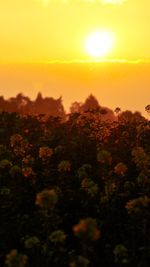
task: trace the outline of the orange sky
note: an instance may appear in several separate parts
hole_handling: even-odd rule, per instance
[[[83,102],[87,96],[91,94],[95,95],[101,105],[109,107],[113,109],[118,106],[123,110],[141,111],[143,115],[147,115],[144,111],[146,105],[149,104],[150,96],[150,64],[149,62],[133,64],[133,63],[108,62],[96,63],[63,63],[43,64],[16,64],[0,65],[0,95],[5,95],[5,99],[15,95],[19,92],[21,92],[25,95],[30,96],[33,100],[40,90],[44,96],[51,96],[55,98],[62,96],[63,98],[63,103],[68,112],[70,104],[76,101]]]
[[[150,0],[45,0],[0,0],[0,95],[4,95],[6,98],[20,92],[35,98],[38,91],[42,91],[43,95],[47,95],[55,97],[63,96],[64,102],[67,108],[75,100],[83,101],[90,93],[94,94],[99,100],[103,104],[113,108],[120,106],[124,109],[138,110],[143,111],[143,107],[149,103],[150,97],[150,65],[149,61],[150,57],[150,15],[149,17],[150,4]],[[85,61],[92,61],[95,59],[88,54],[85,48],[85,44],[87,39],[91,33],[102,30],[109,31],[113,33],[115,37],[115,43],[110,52],[102,59],[108,63],[82,63]],[[124,63],[120,63],[120,59],[125,59]],[[96,58],[96,60],[101,60],[101,58]],[[73,63],[75,60],[78,64]]]
[[[90,59],[85,50],[85,41],[89,34],[97,30],[105,29],[113,32],[116,37],[116,43],[111,54],[109,54],[109,58],[124,58],[129,59],[146,58],[150,58],[150,17],[149,13],[150,7],[150,0],[145,0],[62,0],[0,0],[0,62],[34,62],[54,60]]]

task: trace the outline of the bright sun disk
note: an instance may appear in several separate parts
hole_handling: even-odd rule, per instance
[[[112,50],[114,42],[114,38],[112,34],[113,33],[111,33],[107,31],[97,31],[99,32],[92,33],[88,38],[86,42],[86,50],[89,55],[96,57],[100,57],[104,56],[110,52]]]

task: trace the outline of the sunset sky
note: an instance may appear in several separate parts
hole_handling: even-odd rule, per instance
[[[29,64],[33,63],[42,64],[54,63],[61,64],[72,64],[75,62],[100,60],[107,61],[115,61],[114,67],[118,64],[142,64],[146,61],[146,70],[142,72],[146,72],[147,78],[150,74],[150,67],[149,63],[150,55],[150,0],[53,0],[0,0],[0,61],[1,65],[6,64]],[[102,57],[95,57],[91,54],[87,52],[86,43],[88,39],[93,33],[102,31],[107,32],[113,35],[114,39],[111,49]],[[2,81],[0,85],[0,95],[9,96],[16,93],[16,88],[18,88],[17,79],[20,75],[18,69],[12,67],[10,76],[10,67],[8,73],[5,68],[5,76],[1,66],[0,74]],[[148,77],[146,82],[147,93],[144,100],[141,105],[145,104],[146,100],[149,101],[150,97],[148,90],[150,83]],[[44,90],[44,94],[49,95],[44,86],[44,80],[36,81],[41,84],[40,90]],[[63,81],[61,82],[62,88],[59,87],[58,94],[66,98],[66,96],[63,92],[64,88]],[[118,67],[118,71],[120,87],[123,87],[123,82],[127,77],[121,80]],[[131,89],[130,85],[125,89],[130,98]],[[24,74],[24,80],[29,79],[27,70]],[[66,101],[68,103],[73,100],[70,95]],[[101,96],[98,91],[94,91],[100,100]],[[56,96],[54,88],[51,92],[51,96]],[[108,105],[115,105],[108,98]],[[92,92],[92,83],[87,90]],[[84,71],[75,78],[77,79],[83,75]],[[137,99],[137,110],[139,107],[139,99]],[[74,82],[75,76],[75,72],[72,77]],[[75,69],[71,65],[72,73]],[[142,85],[143,74],[140,79]],[[17,78],[10,79],[13,75]],[[8,86],[8,82],[8,78],[11,85]],[[35,67],[33,71],[35,77]],[[53,86],[50,82],[48,86]],[[129,80],[125,81],[129,84]],[[111,76],[111,71],[108,75]],[[62,69],[62,76],[64,74]],[[78,99],[80,99],[80,93]]]
[[[150,58],[150,17],[149,13],[150,9],[150,0],[129,0],[125,1],[117,0],[82,0],[28,0],[2,0],[0,4],[0,56],[1,62],[26,62],[41,61],[56,60],[89,59],[89,55],[85,52],[85,42],[90,33],[103,29],[113,32],[116,38],[115,46],[112,52],[109,56],[111,58],[122,58],[129,59]]]

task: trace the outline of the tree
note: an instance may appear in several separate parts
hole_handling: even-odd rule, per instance
[[[121,108],[120,107],[116,107],[114,111],[116,114],[120,113],[121,112]]]
[[[150,114],[150,104],[145,107],[145,110],[149,116]]]
[[[147,112],[148,113],[150,113],[150,104],[146,106],[145,109]]]
[[[82,108],[82,103],[76,101],[74,102],[73,102],[70,108],[70,112],[73,113],[80,113]]]
[[[99,108],[100,106],[97,99],[91,94],[85,101],[83,105],[82,106],[82,111],[95,110]]]

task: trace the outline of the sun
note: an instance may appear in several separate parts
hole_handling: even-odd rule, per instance
[[[114,44],[114,37],[112,33],[107,31],[98,31],[93,33],[87,38],[86,43],[86,52],[90,55],[96,57],[102,57],[109,53],[112,49]]]

